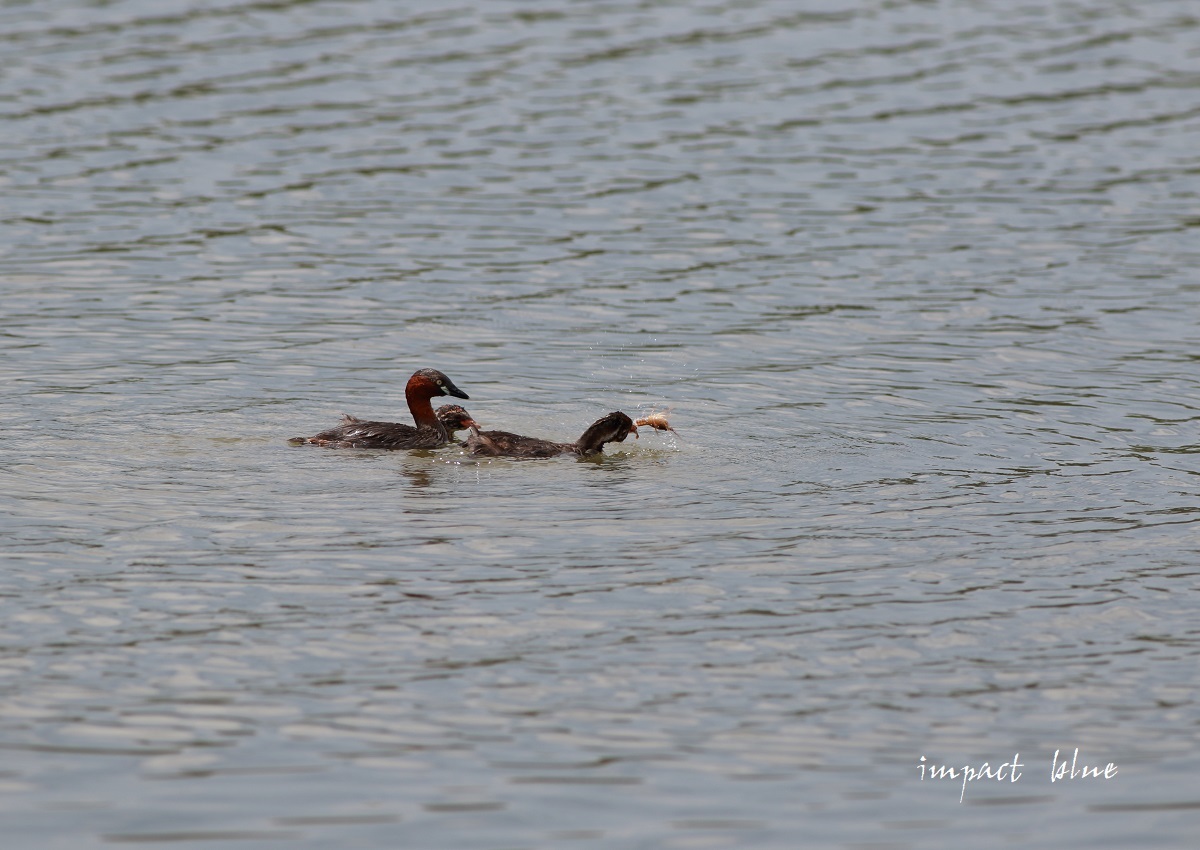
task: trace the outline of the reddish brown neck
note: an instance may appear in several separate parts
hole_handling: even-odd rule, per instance
[[[438,422],[429,397],[422,394],[406,393],[406,399],[411,413],[417,426],[436,426]]]
[[[406,388],[406,400],[417,427],[426,427],[445,432],[444,427],[435,415],[431,402],[431,397],[419,386],[410,386]]]

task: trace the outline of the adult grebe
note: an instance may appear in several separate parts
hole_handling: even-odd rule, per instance
[[[432,369],[419,369],[411,376],[405,388],[405,396],[416,427],[400,423],[366,421],[344,414],[342,424],[311,437],[296,437],[288,441],[295,445],[307,444],[338,448],[409,449],[427,449],[436,448],[449,442],[452,431],[475,424],[458,405],[446,405],[435,414],[430,400],[434,397],[449,395],[466,399],[470,397],[461,390],[442,372]]]
[[[605,444],[612,442],[623,442],[630,433],[637,437],[637,429],[630,417],[618,410],[605,415],[589,426],[575,443],[561,443],[524,436],[502,431],[480,431],[476,425],[470,426],[470,435],[464,444],[468,452],[476,456],[497,456],[523,458],[542,458],[568,454],[585,456],[600,452]]]

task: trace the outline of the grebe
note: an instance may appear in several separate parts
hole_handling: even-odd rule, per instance
[[[349,415],[343,415],[343,424],[308,438],[298,437],[288,440],[295,445],[309,444],[337,448],[408,449],[430,449],[449,443],[452,431],[476,424],[462,408],[456,405],[447,405],[434,412],[430,398],[448,395],[466,399],[470,397],[461,390],[442,372],[432,369],[419,369],[411,376],[405,388],[405,397],[417,427],[399,423],[365,421]]]
[[[472,426],[479,426],[462,406],[454,404],[447,404],[439,407],[435,410],[435,414],[439,420],[445,427],[452,441],[456,431],[465,430]]]
[[[463,445],[470,454],[477,456],[497,456],[527,458],[544,458],[567,454],[585,456],[600,452],[605,444],[612,442],[623,442],[629,434],[637,435],[637,429],[630,417],[618,410],[605,415],[589,426],[575,443],[560,443],[498,431],[480,431],[476,425],[470,425],[470,435]]]

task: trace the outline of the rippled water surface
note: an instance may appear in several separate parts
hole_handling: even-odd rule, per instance
[[[176,847],[422,848],[1185,847],[1200,828],[1198,665],[1200,658],[1200,378],[1200,9],[1192,2],[492,2],[49,2],[0,4],[0,536],[0,815],[6,848]],[[340,412],[404,421],[403,381],[423,365],[446,371],[483,425],[569,441],[604,411],[670,408],[677,435],[646,432],[592,460],[474,460],[457,449],[394,453],[289,447],[285,438],[333,426]],[[1020,780],[922,779],[921,766],[997,766],[1018,756]],[[1116,777],[1051,781],[1054,760],[1083,764],[1116,767]]]

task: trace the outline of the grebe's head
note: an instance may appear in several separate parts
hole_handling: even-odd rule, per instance
[[[588,454],[600,450],[605,444],[613,442],[622,442],[631,434],[637,437],[637,429],[630,417],[618,410],[605,415],[592,424],[583,434],[577,444],[582,454]]]
[[[467,394],[455,386],[451,380],[443,373],[434,369],[420,369],[413,373],[406,387],[406,395],[418,395],[428,398],[449,395],[465,399],[470,399]]]
[[[605,423],[605,427],[610,429],[611,438],[606,442],[622,442],[631,434],[637,439],[639,435],[637,426],[629,416],[619,411],[614,411],[604,416],[600,421]]]
[[[448,404],[437,407],[435,414],[447,431],[452,434],[456,431],[479,426],[464,408],[458,405]]]

